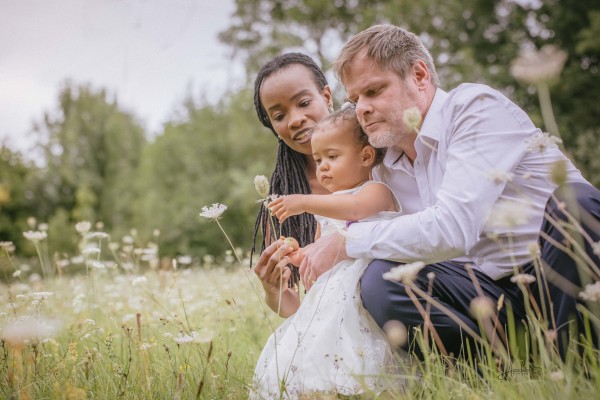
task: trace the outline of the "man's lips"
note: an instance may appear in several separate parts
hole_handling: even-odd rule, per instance
[[[368,122],[364,127],[365,131],[373,129],[376,125],[380,123],[382,121],[374,121],[372,122]]]

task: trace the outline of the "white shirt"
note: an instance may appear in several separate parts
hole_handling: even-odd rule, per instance
[[[356,258],[364,257],[393,260],[404,262],[422,261],[428,264],[452,259],[470,264],[496,280],[513,272],[514,266],[522,265],[533,258],[529,244],[537,242],[542,221],[545,204],[557,185],[550,180],[550,168],[556,161],[565,160],[569,182],[587,182],[556,145],[552,144],[541,151],[533,145],[544,136],[523,111],[499,92],[485,85],[463,84],[448,93],[438,88],[415,143],[417,155],[413,166],[403,154],[389,149],[382,163],[373,170],[374,178],[389,185],[402,204],[403,214],[390,221],[364,222],[352,224],[349,228],[346,240],[347,255]]]

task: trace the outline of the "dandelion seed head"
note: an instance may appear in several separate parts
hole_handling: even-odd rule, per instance
[[[418,273],[425,265],[422,261],[418,261],[412,263],[399,265],[396,267],[392,268],[387,272],[383,274],[383,278],[387,280],[401,282],[405,284],[409,284],[413,282],[416,277]]]
[[[200,216],[204,217],[204,218],[216,220],[216,219],[220,218],[223,213],[228,207],[225,205],[218,203],[214,203],[210,208],[206,206],[202,207],[202,211],[200,212]]]

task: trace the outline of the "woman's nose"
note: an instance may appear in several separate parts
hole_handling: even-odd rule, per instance
[[[288,126],[290,128],[297,128],[301,126],[304,120],[306,120],[306,117],[304,113],[300,111],[296,111],[291,113]]]

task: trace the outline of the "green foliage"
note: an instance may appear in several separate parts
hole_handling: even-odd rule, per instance
[[[36,216],[41,219],[48,220],[55,218],[59,209],[69,212],[67,220],[62,214],[58,219],[63,223],[70,223],[83,220],[102,221],[108,229],[122,231],[130,226],[133,216],[132,201],[138,197],[132,184],[135,180],[142,150],[146,142],[145,133],[133,116],[121,110],[115,100],[110,100],[105,90],[95,90],[87,86],[77,86],[67,83],[60,93],[58,110],[45,116],[43,123],[37,127],[45,157],[45,166],[36,193],[44,199],[45,205]],[[52,250],[74,250],[60,247]]]
[[[270,133],[260,128],[256,122],[250,93],[244,91],[217,105],[197,105],[191,98],[185,101],[185,116],[166,125],[164,133],[145,149],[140,171],[139,192],[144,194],[136,201],[137,224],[141,232],[150,232],[155,229],[160,229],[160,243],[162,251],[167,255],[188,254],[199,256],[206,254],[221,254],[227,247],[216,228],[205,223],[198,215],[202,207],[216,203],[223,203],[230,207],[221,222],[231,234],[234,243],[247,249],[250,244],[257,208],[255,201],[258,197],[254,190],[253,179],[256,174],[268,175],[271,171],[275,156],[276,142]]]
[[[33,194],[30,188],[35,179],[36,167],[32,164],[25,162],[20,154],[2,146],[0,149],[0,241],[11,241],[19,248],[25,241],[21,232],[27,230],[27,218],[35,214],[35,209],[32,203]]]
[[[569,55],[561,81],[551,88],[554,109],[567,149],[578,157],[575,161],[587,178],[597,183],[600,171],[592,160],[600,150],[599,144],[578,140],[578,136],[588,131],[597,132],[600,112],[600,81],[599,77],[600,47],[597,39],[600,28],[600,2],[593,0],[555,0],[540,2],[517,2],[510,0],[416,1],[392,0],[341,0],[330,2],[306,0],[236,0],[236,9],[231,27],[221,33],[220,40],[233,48],[233,54],[245,61],[249,78],[268,59],[285,51],[299,50],[315,57],[326,71],[345,41],[352,35],[376,23],[392,23],[406,28],[420,35],[434,57],[443,87],[449,89],[464,81],[486,83],[506,93],[528,112],[536,124],[544,129],[535,88],[522,86],[509,74],[509,66],[522,47],[554,43],[568,51]]]

